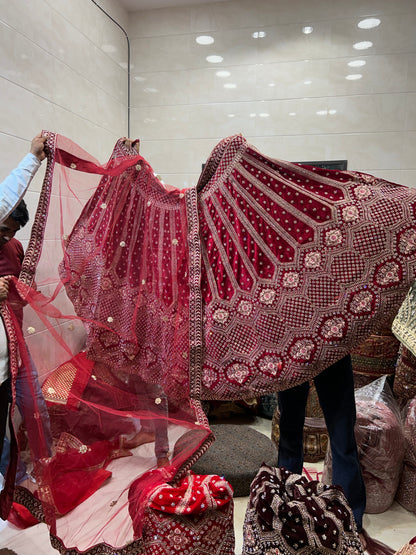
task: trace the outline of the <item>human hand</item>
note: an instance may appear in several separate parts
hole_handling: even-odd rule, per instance
[[[40,133],[32,139],[31,144],[30,152],[36,156],[40,161],[44,160],[46,158],[45,145],[47,138],[42,136]]]
[[[8,296],[9,288],[9,279],[6,277],[0,277],[0,302],[2,302],[6,300]]]
[[[140,142],[137,138],[137,140],[135,140],[128,138],[124,138],[123,141],[125,145],[129,148],[133,148],[139,153],[140,146]]]

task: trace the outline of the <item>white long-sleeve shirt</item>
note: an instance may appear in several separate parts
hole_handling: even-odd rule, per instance
[[[0,185],[0,223],[7,218],[19,203],[26,191],[33,177],[39,168],[41,164],[40,160],[36,156],[29,152],[20,163]]]
[[[0,223],[4,221],[13,211],[19,203],[26,191],[33,177],[41,164],[40,160],[32,153],[28,153],[20,163],[0,185]],[[0,385],[9,377],[8,342],[2,318],[0,316]]]

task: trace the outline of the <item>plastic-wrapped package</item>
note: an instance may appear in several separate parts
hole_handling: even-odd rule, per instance
[[[405,449],[405,439],[399,409],[385,376],[357,390],[355,394],[357,413],[355,432],[360,462],[367,495],[366,513],[380,513],[386,511],[393,502],[400,481]],[[330,449],[328,449],[323,472],[323,482],[331,483],[331,467],[332,459]]]
[[[403,469],[398,490],[397,489],[396,499],[403,507],[412,512],[416,513],[416,425],[416,396],[408,404],[405,411],[404,425],[405,445],[405,451]]]

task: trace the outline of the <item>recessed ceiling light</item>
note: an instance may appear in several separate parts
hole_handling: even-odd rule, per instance
[[[256,113],[251,113],[248,115],[252,118],[256,117]]]
[[[231,89],[233,89],[237,87],[237,85],[233,83],[225,83],[224,86],[224,88]]]
[[[362,20],[358,23],[358,27],[362,29],[369,29],[377,27],[381,23],[380,19],[376,18],[367,18]]]
[[[337,110],[335,109],[331,109],[327,112],[331,115],[335,115],[337,112]]]
[[[276,84],[272,82],[267,85],[270,87],[275,87],[276,85]]]
[[[353,60],[349,62],[348,61],[348,66],[353,67],[361,67],[367,64],[365,60]]]
[[[265,112],[261,112],[263,113],[259,113],[259,117],[264,118],[270,117],[270,114]]]
[[[225,70],[221,70],[216,72],[216,76],[223,78],[225,78],[231,76],[231,73],[229,71]]]
[[[134,79],[135,81],[142,82],[146,81],[146,78],[142,76],[135,76]]]
[[[256,39],[264,38],[266,36],[266,32],[264,31],[255,31],[257,32],[253,32],[252,35],[253,38]]]
[[[229,114],[228,115],[229,118],[234,118],[235,116],[236,115],[231,113]]]
[[[350,74],[346,76],[345,79],[350,80],[358,80],[362,78],[362,74]]]
[[[305,34],[311,34],[313,31],[314,30],[312,26],[305,26],[302,28],[302,32]]]
[[[223,61],[223,57],[218,55],[209,55],[211,56],[207,56],[206,59],[209,63],[220,63]]]
[[[158,89],[150,87],[148,87],[144,89],[144,92],[149,93],[154,93],[158,92]]]
[[[313,82],[310,80],[305,80],[304,83],[305,85],[309,85]]]
[[[211,36],[206,35],[203,35],[199,36],[195,39],[198,44],[203,45],[209,45],[214,43],[214,38]]]
[[[289,116],[296,116],[296,112],[291,112],[290,111]]]
[[[326,110],[320,110],[316,112],[317,115],[322,116],[323,116],[328,114],[328,111]]]
[[[362,42],[358,42],[353,45],[353,48],[357,50],[364,50],[372,47],[373,45],[374,44],[370,41],[360,41]]]

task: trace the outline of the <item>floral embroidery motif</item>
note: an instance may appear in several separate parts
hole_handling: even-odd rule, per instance
[[[228,369],[227,374],[229,379],[236,382],[240,384],[244,383],[249,376],[249,372],[248,368],[244,365],[239,363],[235,363]]]
[[[321,334],[325,339],[339,339],[343,337],[346,326],[346,323],[343,318],[339,317],[334,317],[336,318],[331,318],[325,321],[322,327]]]
[[[260,301],[265,304],[269,305],[272,304],[276,296],[276,292],[274,290],[270,289],[263,289],[260,293]]]
[[[416,231],[413,229],[408,229],[400,236],[398,248],[401,253],[408,255],[412,253],[416,250]]]
[[[325,242],[327,246],[333,246],[341,244],[343,239],[341,230],[339,229],[335,229],[328,231],[325,235]]]
[[[215,383],[217,378],[216,374],[212,369],[206,368],[205,367],[203,374],[203,381],[202,379],[204,386],[205,386],[209,388]]]
[[[395,284],[399,282],[401,278],[401,274],[399,265],[392,261],[385,263],[382,267],[380,267],[376,275],[376,284],[383,286],[389,286]]]
[[[244,536],[244,541],[247,546],[253,546],[255,543],[255,537],[251,526],[249,523],[245,523]]]
[[[313,353],[315,346],[313,341],[308,339],[302,339],[297,341],[292,347],[291,350],[291,355],[294,359],[306,361],[310,359]]]
[[[260,370],[265,373],[274,376],[276,376],[278,372],[282,369],[282,364],[281,360],[277,357],[272,355],[268,355],[261,360],[259,364]]]
[[[296,272],[288,272],[284,274],[283,279],[283,285],[284,287],[293,288],[298,286],[299,282],[299,274]]]
[[[309,268],[316,268],[320,266],[321,260],[321,255],[318,251],[314,251],[314,252],[307,253],[305,257],[305,266]]]
[[[358,209],[357,207],[352,205],[353,206],[348,206],[342,209],[342,215],[345,221],[348,222],[358,219],[359,215]]]
[[[362,291],[353,296],[350,305],[350,311],[355,314],[365,314],[371,312],[374,300],[373,295],[370,291]]]
[[[244,300],[240,302],[237,309],[239,313],[245,316],[249,316],[251,314],[253,307],[252,303],[248,301],[244,301]]]
[[[177,528],[175,528],[175,529],[171,531],[169,535],[167,537],[169,541],[169,542],[175,550],[182,552],[185,547],[190,540],[188,539],[184,533],[182,533],[181,529]]]
[[[359,185],[355,190],[355,196],[360,200],[367,198],[371,195],[371,191],[369,187],[366,185]]]
[[[214,315],[213,313],[213,318],[216,322],[220,323],[224,323],[228,320],[229,314],[227,310],[219,308],[220,309],[215,310]]]

